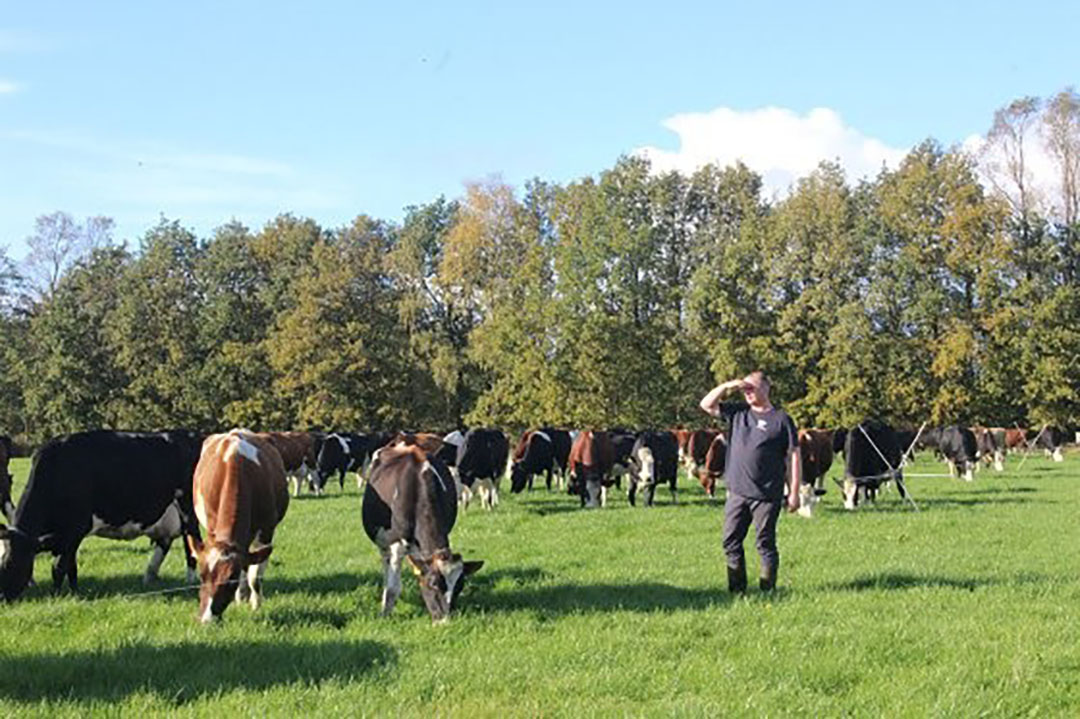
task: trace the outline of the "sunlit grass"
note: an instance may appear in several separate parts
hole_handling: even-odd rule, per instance
[[[620,494],[602,511],[581,511],[572,497],[543,491],[504,498],[494,514],[472,507],[453,533],[454,549],[487,562],[462,596],[462,612],[448,626],[431,626],[411,576],[392,618],[377,617],[381,583],[377,553],[363,533],[355,484],[345,494],[295,500],[278,534],[261,611],[231,606],[219,627],[197,625],[195,592],[139,597],[149,543],[87,539],[79,555],[82,597],[49,596],[49,557],[38,557],[36,586],[17,604],[0,607],[0,714],[85,715],[89,713],[282,714],[313,710],[332,714],[497,715],[914,715],[1072,715],[1080,704],[1080,533],[1073,508],[1080,504],[1080,457],[1061,464],[1032,457],[1018,474],[1013,457],[1004,476],[983,471],[973,484],[930,478],[909,480],[919,512],[889,494],[854,514],[843,512],[832,482],[818,518],[809,521],[786,515],[780,525],[781,589],[774,595],[729,599],[719,546],[721,514],[694,485],[682,481],[684,503],[673,507],[664,488],[654,509],[631,509]],[[183,585],[183,560],[178,544],[163,565],[161,589]],[[941,473],[942,466],[927,459],[915,471]],[[20,459],[13,469],[20,486],[29,464]],[[756,585],[756,558],[748,538],[752,586]]]

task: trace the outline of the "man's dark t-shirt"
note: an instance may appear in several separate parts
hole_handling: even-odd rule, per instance
[[[787,456],[797,445],[797,431],[791,418],[783,410],[775,408],[763,413],[754,412],[746,403],[734,402],[720,404],[720,415],[731,421],[731,431],[726,460],[725,483],[729,491],[750,499],[775,501],[782,499]]]

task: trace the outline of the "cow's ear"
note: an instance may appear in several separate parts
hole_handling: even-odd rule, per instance
[[[272,544],[266,545],[254,551],[249,552],[248,557],[251,564],[261,564],[267,560],[272,552],[273,548]]]
[[[484,564],[484,560],[479,560],[475,561],[463,562],[463,571],[466,576],[473,574],[480,570]]]
[[[187,543],[192,554],[200,559],[204,551],[204,545],[200,538],[190,535],[186,535]]]

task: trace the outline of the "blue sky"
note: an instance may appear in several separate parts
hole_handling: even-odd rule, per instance
[[[853,175],[892,160],[927,135],[951,145],[988,129],[994,109],[1021,95],[1049,95],[1080,81],[1080,56],[1074,46],[1080,3],[910,2],[886,10],[869,3],[404,3],[296,2],[138,3],[22,3],[0,0],[0,245],[19,258],[36,216],[57,210],[115,217],[118,239],[135,240],[163,214],[205,233],[234,217],[255,228],[285,210],[337,227],[361,212],[398,221],[405,206],[461,193],[462,182],[496,173],[517,186],[532,176],[563,182],[610,167],[621,154],[642,151],[664,166],[690,168],[705,159],[747,158],[779,188],[825,154],[841,158]]]

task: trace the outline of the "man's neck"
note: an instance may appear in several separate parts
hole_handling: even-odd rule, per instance
[[[764,413],[773,410],[772,402],[766,401],[762,403],[754,404],[749,405],[752,410],[759,413]]]

